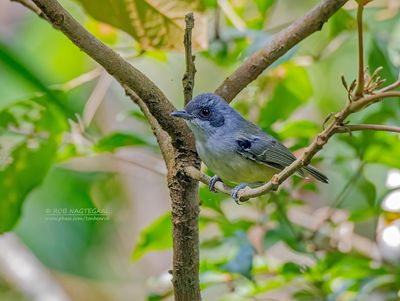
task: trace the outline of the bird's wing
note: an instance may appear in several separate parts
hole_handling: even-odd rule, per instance
[[[288,166],[296,160],[296,157],[282,144],[277,141],[277,140],[262,133],[263,134],[257,135],[251,135],[246,137],[242,135],[236,138],[237,148],[237,152],[243,156],[247,158],[263,164],[265,164],[273,168],[280,170]],[[304,174],[301,170],[299,174]]]

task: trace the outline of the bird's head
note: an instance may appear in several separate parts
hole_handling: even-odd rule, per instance
[[[185,119],[188,125],[194,133],[197,138],[210,136],[216,132],[222,130],[228,121],[235,117],[236,113],[222,97],[211,93],[205,93],[199,95],[194,98],[186,105],[185,110],[172,112],[171,116]]]

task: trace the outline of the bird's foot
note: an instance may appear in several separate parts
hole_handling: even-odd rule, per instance
[[[239,204],[240,204],[240,201],[238,195],[239,191],[244,188],[248,186],[248,183],[240,183],[240,184],[234,187],[231,191],[231,196],[236,203]]]
[[[210,179],[210,181],[208,185],[209,190],[213,192],[217,192],[217,189],[216,191],[215,186],[216,182],[220,181],[222,182],[221,178],[219,176],[215,175]]]

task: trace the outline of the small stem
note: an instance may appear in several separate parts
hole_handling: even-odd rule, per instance
[[[395,132],[400,133],[400,127],[392,126],[381,125],[371,124],[361,124],[357,125],[350,125],[338,126],[335,131],[337,133],[345,133],[357,131],[380,131]]]
[[[194,81],[196,70],[194,63],[195,58],[192,54],[192,30],[194,26],[194,17],[192,12],[184,16],[186,25],[184,37],[185,54],[186,64],[186,70],[182,80],[184,91],[184,101],[185,105],[191,100],[193,95]]]
[[[355,96],[359,97],[363,94],[365,82],[364,81],[364,59],[363,38],[363,11],[364,5],[363,0],[359,0],[358,2],[357,17],[358,39],[359,64],[358,76],[358,80],[357,85],[355,92]]]

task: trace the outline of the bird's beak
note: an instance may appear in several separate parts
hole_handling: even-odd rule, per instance
[[[175,111],[170,114],[170,115],[174,117],[181,118],[188,120],[192,119],[193,117],[193,115],[189,113],[188,113],[185,111]]]

